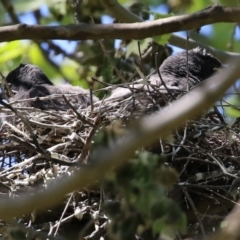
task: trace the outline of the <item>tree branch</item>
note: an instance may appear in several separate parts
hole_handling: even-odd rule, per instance
[[[99,24],[93,25],[85,24],[61,26],[44,26],[23,24],[1,27],[0,30],[0,37],[1,41],[10,41],[23,39],[42,40],[50,39],[81,40],[91,39],[95,40],[100,39],[142,39],[155,36],[180,31],[198,29],[204,25],[220,22],[240,22],[240,8],[234,8],[224,7],[217,5],[215,5],[190,15],[175,16],[158,20],[146,22],[129,24],[111,24],[103,25]]]
[[[187,39],[183,37],[179,36],[175,34],[172,34],[169,40],[169,43],[175,46],[177,46],[184,49],[189,48],[187,49],[192,49],[196,47],[200,47],[207,50],[207,52],[211,53],[212,54],[216,57],[223,62],[225,62],[229,60],[229,58],[234,58],[236,59],[240,57],[240,54],[236,53],[229,52],[217,50],[215,48],[202,44],[191,39],[188,39],[188,43],[186,47],[186,43]],[[143,22],[143,19],[142,19],[136,15],[129,11],[120,4],[119,4],[117,0],[100,0],[101,4],[109,11],[112,16],[122,22],[126,23]]]
[[[239,60],[240,58],[240,54],[238,53],[229,52],[225,51],[218,50],[213,47],[203,44],[192,39],[188,39],[187,49],[192,49],[196,47],[201,47],[202,49],[206,49],[207,52],[210,53],[216,57],[221,61],[225,63],[229,61],[229,59],[235,60]],[[169,43],[175,46],[177,46],[181,48],[186,49],[186,42],[187,40],[183,37],[175,35],[177,34],[172,34],[169,40]]]

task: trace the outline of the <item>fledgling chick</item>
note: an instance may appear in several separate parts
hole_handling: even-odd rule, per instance
[[[44,110],[60,110],[65,111],[70,108],[66,101],[61,97],[50,100],[40,100],[36,97],[43,97],[55,94],[77,94],[79,95],[68,97],[67,99],[76,109],[89,107],[90,103],[90,95],[89,91],[82,88],[73,86],[66,84],[54,85],[39,67],[29,64],[20,64],[17,68],[12,71],[7,75],[6,80],[11,85],[11,89],[17,93],[9,99],[12,101],[25,99],[32,98],[36,98],[36,100],[23,102],[17,106],[26,107],[33,107]],[[93,102],[99,101],[97,97],[93,96]]]
[[[189,85],[189,89],[202,82],[208,78],[215,73],[215,70],[222,67],[221,62],[216,58],[210,54],[209,54],[204,50],[199,49],[201,48],[197,48],[188,51],[188,58],[186,51],[180,52],[175,55],[169,56],[162,64],[159,68],[160,73],[162,78],[164,82],[169,89],[173,88],[176,90],[187,91]],[[134,85],[129,86],[133,88],[132,91],[126,88],[119,87],[112,91],[111,95],[106,99],[119,98],[125,98],[131,96],[132,92],[137,92],[145,90],[150,91],[154,89],[150,87],[152,86],[147,86],[141,83],[137,83],[142,79],[136,81]],[[149,84],[160,88],[160,92],[166,93],[166,90],[162,84],[158,74],[154,74],[149,77]]]

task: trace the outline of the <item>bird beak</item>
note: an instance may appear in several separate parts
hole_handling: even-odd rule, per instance
[[[227,68],[227,65],[221,65],[221,67],[219,68],[213,68],[213,71],[216,71]]]

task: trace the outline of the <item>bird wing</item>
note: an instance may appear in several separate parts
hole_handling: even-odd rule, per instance
[[[12,98],[9,100],[13,101],[25,99],[34,98],[34,100],[29,101],[25,101],[17,105],[23,107],[33,107],[38,108],[44,110],[60,110],[65,111],[70,109],[69,103],[77,109],[82,108],[87,108],[90,104],[90,96],[89,91],[79,87],[75,87],[68,85],[59,85],[55,86],[53,85],[44,84],[38,85],[33,86],[30,90],[26,91],[20,91]],[[99,101],[97,97],[93,96],[93,102]],[[40,101],[39,97],[49,97]],[[65,101],[62,95],[66,95],[67,101]]]
[[[113,90],[107,100],[118,99],[123,99],[131,96],[132,94],[141,92],[146,91],[144,92],[154,91],[154,89],[158,89],[161,93],[165,93],[167,92],[165,86],[163,86],[161,81],[159,78],[158,74],[154,74],[149,77],[148,84],[143,84],[139,83],[143,79],[140,79],[136,81],[132,84],[128,85],[128,87],[122,88],[124,87],[119,87]],[[165,83],[167,88],[171,90],[183,90],[179,85],[180,82],[184,82],[179,79],[171,78],[167,76],[162,76],[163,80]]]

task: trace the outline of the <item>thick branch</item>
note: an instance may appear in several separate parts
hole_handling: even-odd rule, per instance
[[[240,54],[236,53],[229,52],[217,50],[212,47],[203,44],[195,41],[191,39],[188,39],[188,43],[186,47],[186,39],[182,37],[175,34],[171,34],[169,41],[170,44],[177,46],[184,49],[189,48],[187,49],[192,49],[196,47],[200,47],[207,50],[207,52],[211,53],[212,54],[216,57],[223,62],[225,62],[229,60],[229,58],[239,58]],[[143,22],[143,19],[142,19],[125,8],[120,4],[119,4],[117,0],[100,0],[101,4],[105,7],[112,16],[112,17],[117,19],[122,22],[127,23]]]
[[[22,39],[42,40],[51,39],[83,40],[90,39],[96,40],[99,39],[141,39],[158,35],[180,31],[198,29],[204,25],[220,22],[240,22],[240,8],[234,8],[224,7],[217,5],[205,9],[196,13],[188,15],[176,16],[158,20],[147,22],[128,24],[89,25],[85,24],[62,26],[50,26],[28,25],[24,24],[7,26],[0,28],[0,37],[1,41],[10,41]]]
[[[210,53],[216,57],[221,61],[224,63],[228,62],[231,57],[232,60],[236,59],[236,60],[240,59],[240,54],[238,53],[223,51],[219,50],[207,45],[205,45],[192,39],[189,39],[187,45],[188,49],[192,49],[196,47],[201,47],[202,49],[206,49],[207,52]],[[175,35],[177,34],[172,34],[169,40],[169,43],[175,46],[177,46],[181,48],[186,49],[186,38],[179,36]]]
[[[123,138],[121,138],[110,147],[101,149],[94,154],[91,163],[87,166],[68,178],[64,177],[49,186],[47,190],[36,192],[28,192],[28,195],[21,196],[17,199],[11,199],[2,197],[0,200],[0,218],[7,220],[14,216],[18,216],[34,210],[46,208],[54,205],[61,201],[64,195],[76,189],[83,189],[87,183],[89,185],[104,177],[107,171],[115,166],[119,166],[125,163],[130,156],[138,149],[143,146],[151,144],[156,138],[163,137],[173,129],[182,125],[189,119],[195,118],[205,111],[219,99],[230,86],[234,83],[236,79],[240,77],[240,60],[233,62],[228,63],[234,67],[221,71],[214,77],[195,89],[191,91],[174,103],[153,115],[144,118]]]

